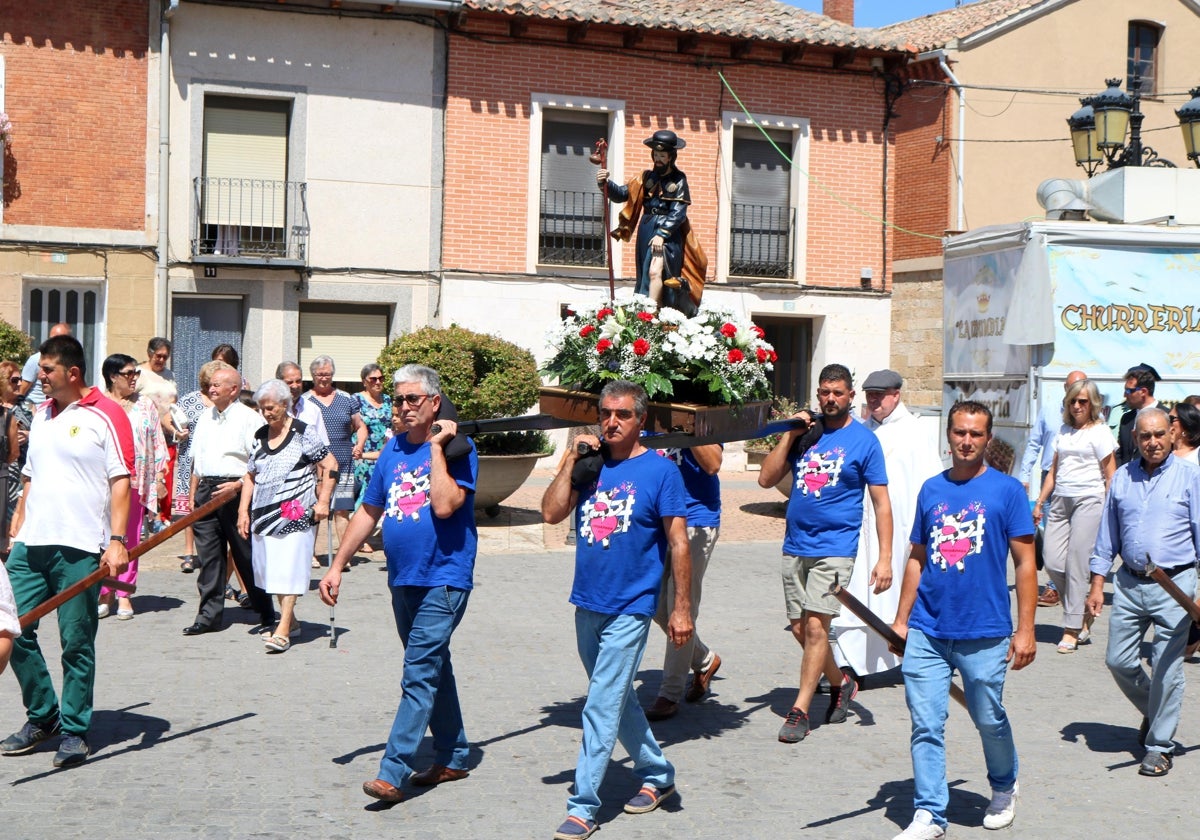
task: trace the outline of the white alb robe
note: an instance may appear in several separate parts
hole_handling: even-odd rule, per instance
[[[923,430],[918,418],[901,402],[881,424],[870,418],[865,423],[877,435],[884,453],[893,522],[892,560],[894,581],[889,589],[876,596],[867,584],[878,557],[878,544],[874,511],[868,494],[864,501],[863,521],[853,575],[846,589],[889,625],[895,619],[904,571],[910,551],[909,537],[915,515],[918,492],[926,480],[942,471],[943,467],[938,449]],[[900,659],[889,651],[886,642],[845,608],[831,623],[836,632],[835,659],[840,667],[849,666],[859,677],[882,672],[898,666]]]

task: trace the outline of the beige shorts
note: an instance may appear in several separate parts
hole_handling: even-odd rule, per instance
[[[841,603],[829,591],[836,576],[840,586],[848,586],[855,563],[855,557],[801,557],[783,554],[781,569],[788,620],[800,619],[804,612],[818,613],[836,616],[840,614]]]

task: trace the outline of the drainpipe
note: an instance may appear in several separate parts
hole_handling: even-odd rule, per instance
[[[159,117],[158,165],[158,239],[155,290],[155,336],[167,336],[169,327],[167,318],[169,297],[168,272],[167,266],[169,243],[169,195],[170,119],[169,115],[170,99],[170,49],[169,22],[179,8],[180,0],[167,0],[167,4],[162,13],[160,29]]]
[[[956,90],[958,104],[957,127],[957,150],[956,183],[957,189],[956,230],[960,231],[964,230],[965,222],[964,179],[965,164],[964,159],[965,144],[964,137],[965,115],[965,97],[964,88],[947,64],[947,53],[940,49],[918,55],[917,61],[927,60],[936,58],[940,69]]]

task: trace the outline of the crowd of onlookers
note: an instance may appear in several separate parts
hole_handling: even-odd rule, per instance
[[[150,339],[144,362],[125,354],[113,354],[102,362],[97,380],[103,392],[123,408],[133,428],[135,448],[128,527],[125,534],[129,551],[191,512],[198,487],[193,481],[194,433],[204,414],[214,412],[213,376],[223,369],[237,372],[235,400],[254,410],[250,424],[266,427],[258,396],[241,373],[238,350],[226,342],[213,348],[210,361],[201,367],[194,388],[176,380],[170,366],[172,343],[163,336]],[[392,400],[380,366],[371,363],[361,370],[362,390],[353,394],[334,387],[335,363],[329,356],[320,356],[309,365],[310,386],[306,391],[304,370],[295,362],[286,360],[278,366],[273,391],[289,417],[301,421],[332,454],[330,471],[339,478],[330,500],[332,525],[340,544],[350,513],[358,507],[379,452],[392,433]],[[0,555],[7,553],[9,520],[20,492],[21,474],[32,416],[45,397],[38,374],[38,352],[22,366],[10,361],[0,362],[0,501]],[[234,550],[228,550],[221,579],[222,597],[249,608],[255,586],[249,566],[237,563]],[[133,618],[133,605],[125,591],[102,588],[97,608],[99,617]],[[201,564],[193,525],[184,529],[184,552],[179,558],[182,573],[196,572]],[[318,567],[325,553],[312,546],[304,559],[305,567]],[[137,558],[118,579],[136,586]],[[49,335],[70,335],[68,324],[55,324]],[[369,559],[374,552],[368,540],[357,551]]]

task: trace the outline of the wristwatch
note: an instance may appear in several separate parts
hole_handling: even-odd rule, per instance
[[[126,536],[124,535],[118,535],[114,534],[110,536],[110,542],[115,541],[119,542],[123,545],[127,545]]]

